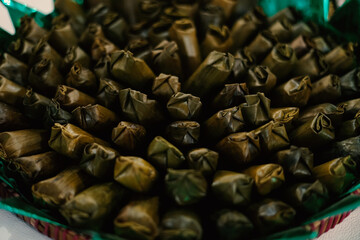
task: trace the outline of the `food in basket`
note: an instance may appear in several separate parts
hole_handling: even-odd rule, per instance
[[[360,156],[360,125],[359,70],[356,66],[357,43],[339,41],[328,34],[324,28],[304,18],[294,8],[287,8],[268,18],[259,6],[241,15],[242,1],[214,0],[210,1],[184,0],[86,1],[83,8],[71,1],[60,0],[55,2],[60,14],[52,19],[52,26],[40,27],[34,19],[26,16],[21,20],[18,37],[0,58],[0,132],[1,177],[23,187],[28,201],[53,216],[52,220],[86,231],[112,238],[111,233],[127,239],[228,239],[262,237],[302,223],[337,200],[357,182]]]

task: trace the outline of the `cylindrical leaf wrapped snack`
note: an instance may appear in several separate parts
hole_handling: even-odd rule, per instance
[[[47,152],[33,155],[29,156],[25,156],[17,158],[14,158],[11,162],[14,166],[16,170],[22,177],[26,182],[32,184],[40,181],[46,179],[50,178],[54,176],[64,169],[67,164],[66,158],[57,153],[53,151],[49,151]]]
[[[236,166],[237,168],[241,168],[252,163],[260,154],[260,141],[259,137],[252,132],[246,133],[248,132],[238,132],[240,133],[235,133],[228,136],[223,139],[216,145],[216,149],[222,154],[226,156],[226,160],[232,165]]]
[[[215,109],[225,109],[233,107],[245,102],[245,95],[249,95],[249,91],[246,83],[236,83],[232,84],[225,84],[224,88],[216,95],[212,102],[212,107]]]
[[[286,201],[296,208],[307,213],[314,214],[318,212],[327,204],[329,200],[329,196],[328,191],[325,185],[318,180],[314,182],[310,183],[297,183],[289,187],[285,190],[284,197]]]
[[[28,84],[28,76],[29,68],[25,63],[20,61],[14,57],[7,53],[3,53],[0,57],[0,75],[4,76],[5,78],[10,79],[16,83],[22,86],[27,86]]]
[[[251,95],[246,95],[245,97],[246,103],[241,104],[240,106],[243,117],[246,123],[253,126],[258,126],[263,124],[269,121],[270,119],[270,99],[267,98],[263,93],[259,92],[257,94]]]
[[[313,153],[307,148],[303,147],[297,147],[292,145],[289,149],[287,149],[277,152],[275,156],[275,161],[282,166],[285,172],[286,177],[297,180],[307,180],[312,178],[312,171],[313,167],[314,157]]]
[[[337,75],[329,74],[312,84],[312,90],[311,94],[310,99],[309,101],[314,104],[318,103],[333,102],[340,98],[342,93],[340,79]]]
[[[43,36],[47,34],[47,31],[43,28],[42,28],[36,23],[35,19],[29,16],[25,15],[20,19],[20,23],[19,32],[20,36],[25,39],[34,44],[36,44]]]
[[[47,139],[48,141],[48,133],[46,130],[34,129],[23,129],[25,130],[20,130],[4,132],[0,132],[0,157],[7,159],[10,159],[25,156],[36,154],[43,152],[48,150]]]
[[[167,134],[170,140],[176,144],[182,146],[186,146],[193,145],[198,143],[200,139],[200,125],[198,122],[192,121],[178,121],[171,123],[167,128]]]
[[[123,116],[124,116],[133,122],[138,123],[142,125],[149,125],[158,123],[163,120],[163,114],[160,107],[159,103],[155,100],[147,98],[147,95],[138,91],[128,88],[126,89],[120,90],[119,94],[120,104]]]
[[[354,119],[342,122],[342,123],[336,130],[336,138],[340,140],[342,140],[346,139],[360,135],[360,111],[355,115]]]
[[[236,240],[249,237],[249,235],[254,231],[254,226],[252,222],[242,213],[236,210],[224,209],[216,212],[214,216],[214,220],[216,228],[217,236],[219,240]]]
[[[19,106],[21,106],[26,93],[26,89],[23,87],[12,81],[11,81],[4,77],[0,75],[0,101],[1,101],[10,105]]]
[[[145,193],[149,191],[153,186],[156,180],[157,180],[158,174],[156,170],[150,163],[139,157],[129,156],[121,156],[116,159],[114,170],[114,180],[129,189],[133,191],[141,193]]]
[[[84,130],[87,131],[102,135],[106,135],[119,121],[118,116],[112,111],[100,105],[97,104],[84,106],[79,107],[72,111],[73,118],[75,123]]]
[[[233,44],[233,39],[231,38],[229,29],[225,26],[220,27],[212,25],[210,25],[204,40],[202,42],[200,46],[203,58],[206,58],[207,55],[213,51],[225,52],[229,52]]]
[[[277,200],[270,199],[266,199],[252,205],[248,209],[250,219],[251,219],[256,227],[258,227],[258,230],[265,233],[272,231],[277,230],[290,225],[293,221],[297,212],[289,205],[281,201]]]
[[[159,202],[159,197],[153,197],[151,198],[146,198],[132,201],[122,208],[119,213],[114,222],[115,233],[121,237],[126,239],[143,240],[154,240],[158,234],[158,226],[159,218],[158,214]]]
[[[234,57],[229,53],[224,53],[213,51],[207,57],[197,69],[185,83],[183,88],[185,92],[189,92],[197,96],[202,97],[207,95],[216,90],[224,84],[230,74],[234,64]]]
[[[271,50],[277,44],[278,40],[270,31],[265,30],[258,33],[258,34],[255,38],[247,47],[248,50],[252,55],[255,61],[260,63],[267,55]]]
[[[76,62],[72,67],[65,81],[67,86],[73,87],[81,91],[88,93],[92,93],[96,91],[98,87],[98,83],[95,74],[90,70],[85,67],[84,67],[79,63]]]
[[[251,200],[252,191],[254,184],[254,179],[248,175],[241,173],[234,172],[222,170],[216,172],[211,186],[211,190],[214,197],[224,204],[231,206],[235,205],[236,206],[245,206],[249,204]]]
[[[257,66],[252,69],[250,69],[246,78],[245,82],[251,93],[255,93],[260,92],[269,93],[274,86],[275,88],[275,86],[277,82],[277,77],[272,73],[268,67],[259,65],[261,66]]]
[[[53,99],[51,104],[48,105],[42,117],[44,127],[50,129],[55,123],[64,124],[70,123],[73,119],[73,118],[72,114],[62,109],[57,101]]]
[[[93,179],[88,175],[78,168],[73,167],[64,170],[55,176],[51,178],[41,181],[37,183],[32,186],[32,193],[34,198],[41,203],[53,207],[58,207],[70,201],[79,193],[88,187],[93,184]]]
[[[309,76],[300,76],[291,79],[288,81],[276,87],[272,93],[273,96],[272,100],[274,105],[278,106],[301,107],[306,106],[311,96],[312,86],[311,81]]]
[[[155,47],[152,52],[152,67],[157,74],[162,74],[160,73],[169,74],[181,78],[183,77],[181,60],[178,51],[178,45],[173,41],[169,42],[166,40],[164,40]]]
[[[335,130],[329,117],[322,113],[318,113],[316,116],[310,119],[300,126],[292,131],[289,135],[289,137],[292,143],[297,146],[307,147],[311,148],[315,148],[323,146],[329,143],[335,139]]]
[[[357,170],[357,164],[350,156],[346,156],[332,160],[323,164],[314,167],[313,172],[314,176],[322,182],[327,188],[331,192],[335,194],[340,194],[344,192],[352,183],[358,175]]]
[[[152,93],[159,98],[164,100],[167,101],[169,100],[171,96],[181,91],[181,84],[178,77],[161,73],[158,77],[155,78],[152,87]]]
[[[112,110],[116,110],[120,108],[119,95],[120,90],[124,89],[123,88],[119,83],[110,79],[104,78],[100,78],[99,85],[99,87],[96,98],[99,103],[100,104],[107,108],[111,109]]]
[[[55,96],[55,100],[60,103],[61,107],[68,111],[72,111],[78,107],[82,106],[86,106],[90,104],[94,104],[96,103],[96,99],[74,88],[67,86],[63,85],[59,85],[56,92]]]
[[[7,131],[15,130],[26,129],[30,127],[30,123],[28,118],[18,109],[5,103],[0,102],[0,132]]]
[[[292,27],[293,27],[289,21],[285,17],[284,19],[278,20],[272,23],[271,24],[268,28],[268,30],[272,32],[272,33],[278,40],[280,42],[285,43],[283,42],[288,42],[291,40],[292,36]]]
[[[115,163],[115,159],[119,156],[119,153],[115,150],[109,147],[96,143],[88,143],[84,148],[83,154],[81,158],[80,165],[83,170],[90,175],[100,179],[112,179],[113,172]]]
[[[285,178],[283,169],[281,165],[277,164],[265,164],[263,165],[256,165],[249,168],[243,171],[246,174],[253,178],[257,191],[260,195],[266,195],[273,191],[274,190],[282,186],[285,181]]]
[[[232,133],[239,132],[245,128],[245,122],[243,116],[242,111],[240,107],[234,107],[228,109],[222,110],[218,112],[212,116],[207,120],[206,120],[202,126],[203,127],[204,139],[214,140],[218,140],[227,135]]]
[[[216,170],[218,163],[219,154],[216,152],[206,148],[197,148],[199,149],[194,149],[190,151],[187,155],[187,161],[189,168],[201,171],[204,176],[208,176],[213,174]]]
[[[170,197],[180,206],[190,205],[198,202],[206,196],[207,190],[207,184],[206,180],[200,171],[195,170],[191,169],[183,170],[168,169],[167,175],[165,177],[165,185]]]
[[[127,151],[134,151],[140,148],[145,141],[146,133],[146,129],[142,126],[134,123],[122,121],[112,130],[111,140],[112,138],[113,143],[121,149],[123,149]]]
[[[328,64],[330,73],[341,75],[354,68],[356,64],[355,57],[355,49],[354,43],[351,42],[344,45],[340,45],[332,50],[328,53],[326,54],[324,59],[327,64]]]
[[[171,96],[167,104],[167,108],[172,118],[176,119],[177,120],[196,120],[200,114],[202,103],[199,97],[194,96],[190,94],[187,94],[180,92],[177,93]]]
[[[294,122],[298,119],[299,115],[299,108],[295,107],[286,107],[282,108],[271,108],[270,111],[270,116],[273,121],[281,123],[285,125],[287,131],[288,131],[292,130],[294,126]]]
[[[23,100],[23,108],[24,114],[28,117],[32,119],[41,119],[42,117],[45,113],[48,106],[52,106],[54,103],[52,100],[42,95],[35,92],[31,89],[31,88],[27,90]]]
[[[80,64],[82,67],[86,68],[90,68],[91,64],[91,60],[89,55],[82,49],[78,46],[73,46],[69,48],[68,48],[65,55],[64,60],[67,67],[70,68],[76,63]]]
[[[261,63],[261,65],[264,65],[269,67],[270,71],[274,73],[277,77],[279,81],[281,81],[286,80],[286,79],[290,73],[294,66],[297,60],[297,58],[295,54],[295,52],[289,45],[280,43],[274,46],[274,47]]]
[[[356,97],[360,92],[360,75],[359,68],[355,68],[349,72],[341,77],[340,80],[341,90],[343,98],[344,97]]]
[[[109,144],[98,138],[93,137],[92,135],[79,128],[74,125],[70,124],[62,125],[58,123],[55,123],[51,130],[51,134],[50,139],[48,143],[51,148],[57,152],[70,158],[76,161],[80,161],[82,154],[83,156],[83,151],[86,145],[90,143],[98,143],[107,147]]]
[[[100,229],[104,225],[105,221],[113,211],[117,209],[120,201],[124,199],[125,195],[125,190],[117,184],[112,182],[108,182],[92,186],[79,193],[74,197],[61,206],[59,211],[71,226],[84,227],[92,227],[92,229]]]
[[[185,163],[185,158],[183,154],[180,150],[160,136],[156,136],[149,145],[147,151],[147,155],[149,162],[153,164],[154,166],[163,171],[168,169],[169,168],[173,168],[177,169],[182,167]]]
[[[328,72],[329,68],[327,64],[324,59],[324,57],[320,51],[312,49],[306,54],[297,61],[293,66],[292,73],[291,71],[292,76],[308,75],[311,79],[313,81],[323,76]]]
[[[315,106],[310,106],[301,111],[301,112],[297,120],[296,119],[296,124],[300,125],[314,118],[318,113],[322,113],[326,115],[330,119],[333,126],[338,126],[342,121],[344,113],[344,109],[342,105],[336,106],[335,105],[328,103],[322,103],[324,104],[313,105]]]
[[[155,76],[154,74],[147,64],[143,60],[134,57],[132,53],[128,51],[121,50],[114,52],[111,56],[111,72],[113,76],[121,82],[130,86],[136,89],[142,89],[151,83]]]
[[[160,224],[161,228],[159,235],[159,239],[162,240],[180,239],[185,240],[201,240],[203,231],[199,216],[197,216],[193,211],[178,209],[180,210],[173,210],[165,213],[165,215],[163,216]]]

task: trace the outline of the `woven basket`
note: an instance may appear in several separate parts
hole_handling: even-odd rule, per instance
[[[46,222],[23,216],[17,215],[18,217],[26,222],[36,229],[41,233],[53,239],[58,240],[92,240],[91,236],[87,236],[68,229],[63,228]],[[345,218],[349,216],[352,211],[349,211],[344,213],[317,221],[314,222],[308,225],[312,231],[318,231],[317,238],[331,229],[333,229],[336,225],[341,223]],[[20,195],[4,183],[0,181],[0,198],[20,197],[18,196]],[[360,188],[351,194],[360,195]]]

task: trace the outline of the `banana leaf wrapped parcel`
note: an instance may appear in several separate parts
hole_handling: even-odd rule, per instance
[[[128,151],[134,151],[140,148],[145,141],[146,137],[146,129],[141,125],[129,122],[123,121],[121,121],[112,131],[111,138],[114,144],[121,149]]]
[[[4,132],[0,132],[0,156],[6,159],[10,159],[25,156],[32,155],[44,152],[48,150],[47,142],[49,137],[48,131],[40,129],[25,129],[21,130],[12,131]]]
[[[186,94],[181,92],[178,92],[170,97],[169,102],[168,100],[167,107],[168,111],[172,118],[176,119],[177,120],[196,120],[199,116],[201,111],[202,105],[202,103],[199,97],[194,96],[190,94]]]
[[[346,139],[360,135],[360,111],[355,115],[354,119],[345,121],[336,129],[336,137],[338,140],[342,140]]]
[[[28,77],[29,67],[24,63],[7,53],[3,53],[2,56],[0,54],[0,75],[4,76],[5,78],[10,79],[16,83],[24,87],[28,85]]]
[[[74,88],[64,85],[59,85],[57,88],[54,99],[59,102],[61,106],[63,109],[71,112],[72,111],[78,107],[96,103],[96,99],[87,94],[80,91]]]
[[[344,107],[343,105],[339,105],[337,106],[330,103],[323,103],[316,105],[310,106],[302,110],[297,120],[296,119],[296,124],[299,125],[303,124],[308,121],[315,117],[317,114],[321,113],[326,115],[331,121],[333,125],[337,127],[342,122],[345,111]]]
[[[85,146],[81,159],[80,163],[80,167],[88,174],[100,179],[112,179],[113,172],[116,158],[120,155],[117,151],[109,147],[96,143],[90,143]]]
[[[21,86],[14,82],[0,75],[0,101],[1,101],[10,105],[17,106],[22,106],[22,103],[26,93],[26,89],[22,86]]]
[[[208,176],[214,174],[217,168],[219,155],[218,153],[209,149],[205,148],[198,148],[192,150],[188,152],[187,156],[187,160],[188,166],[189,168],[201,171],[204,176]]]
[[[319,103],[334,102],[338,100],[341,97],[342,93],[340,79],[337,75],[329,74],[312,84],[312,90],[311,94],[310,99],[309,101],[314,104]]]
[[[231,84],[225,84],[224,88],[216,95],[212,102],[212,107],[217,110],[218,109],[220,110],[229,108],[240,105],[240,104],[245,102],[245,95],[248,95],[249,93],[248,87],[246,83],[235,83]]]
[[[200,218],[197,214],[191,211],[184,209],[179,209],[177,210],[172,210],[165,213],[161,220],[160,226],[159,239],[162,240],[179,239],[188,240],[202,240],[203,230]]]
[[[141,240],[154,240],[157,236],[159,232],[158,226],[159,220],[158,212],[159,204],[159,197],[149,197],[147,198],[132,201],[123,207],[114,221],[114,225],[115,233],[121,237],[128,239]]]
[[[58,123],[55,123],[51,130],[51,134],[50,139],[48,143],[51,148],[57,152],[70,158],[76,161],[80,161],[83,154],[83,151],[86,145],[90,143],[98,143],[107,147],[109,144],[102,140],[93,136],[80,128],[74,125],[70,124],[62,125]]]
[[[166,74],[161,73],[158,77],[155,78],[152,87],[152,93],[156,96],[163,100],[168,101],[172,95],[173,95],[181,91],[181,84],[178,77]]]
[[[340,82],[342,95],[344,97],[356,97],[356,95],[360,93],[360,79],[359,68],[354,68],[354,69],[344,75],[340,78]]]
[[[327,188],[330,192],[335,194],[339,194],[345,191],[352,183],[358,175],[357,170],[357,162],[352,159],[350,155],[345,157],[340,157],[322,164],[314,167],[313,172],[314,176],[322,182]]]
[[[5,103],[0,102],[0,117],[1,115],[0,122],[0,132],[7,131],[15,130],[26,129],[30,127],[30,123],[28,118],[18,109],[12,106]]]
[[[270,120],[270,105],[271,101],[270,99],[266,97],[264,93],[258,92],[258,93],[251,95],[246,95],[245,97],[246,103],[241,104],[240,106],[243,117],[246,123],[251,125],[254,126],[259,126],[263,124],[264,124]]]
[[[64,170],[55,176],[51,178],[41,181],[37,183],[32,186],[32,193],[35,200],[42,204],[52,207],[58,207],[70,201],[79,193],[92,185],[94,181],[92,177],[84,172],[79,168],[75,167],[71,167]]]
[[[60,212],[71,226],[84,227],[91,227],[94,229],[99,229],[104,225],[105,221],[113,211],[118,209],[120,204],[124,199],[126,195],[126,190],[117,184],[113,182],[109,182],[92,186],[84,190],[77,194],[70,200],[60,207]]]
[[[143,193],[147,192],[153,187],[155,183],[158,178],[158,174],[156,169],[150,163],[139,157],[129,156],[121,156],[116,159],[114,169],[114,174],[113,172],[114,180],[127,188],[132,190],[136,192]]]
[[[89,69],[81,65],[80,63],[76,62],[71,68],[69,72],[65,81],[67,86],[69,86],[77,89],[84,92],[89,93],[95,92],[98,86],[98,83],[95,74]]]
[[[200,125],[198,122],[192,121],[175,121],[168,125],[167,130],[167,134],[169,138],[169,140],[180,146],[189,146],[197,144],[200,140]]]

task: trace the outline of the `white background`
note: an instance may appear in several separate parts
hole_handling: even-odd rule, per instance
[[[0,209],[0,240],[50,240],[49,238],[39,233],[31,227],[15,216],[10,213]],[[318,240],[360,240],[360,207],[352,213],[340,224],[335,228],[324,234]]]

